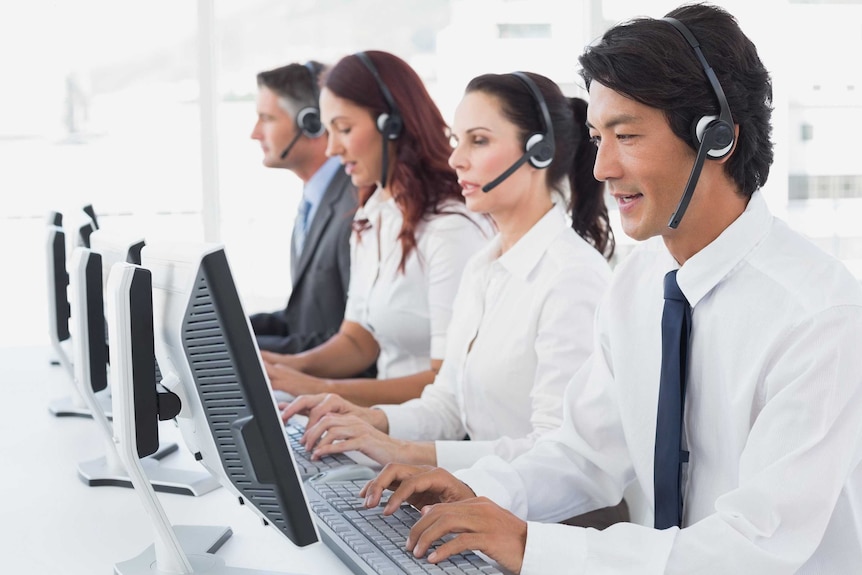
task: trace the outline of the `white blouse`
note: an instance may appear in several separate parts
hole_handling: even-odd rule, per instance
[[[745,212],[716,239],[679,268],[678,283],[692,307],[684,431],[690,458],[683,476],[683,528],[653,529],[651,512],[636,523],[621,523],[600,531],[547,523],[617,502],[629,482],[639,486],[652,509],[654,444],[660,373],[663,275],[677,266],[659,237],[644,243],[621,264],[598,311],[596,353],[573,378],[565,394],[566,416],[560,430],[544,435],[529,452],[509,463],[490,456],[457,474],[475,490],[529,520],[522,575],[552,573],[809,575],[860,573],[862,561],[862,289],[845,267],[771,215],[759,191],[754,194]]]
[[[356,213],[354,220],[367,219],[370,225],[359,234],[351,235],[351,275],[345,319],[358,323],[373,334],[380,348],[377,366],[379,379],[405,376],[429,370],[432,359],[443,359],[447,330],[452,313],[453,302],[466,261],[487,243],[491,228],[486,218],[469,212],[463,204],[455,201],[447,202],[439,209],[451,213],[430,215],[418,224],[415,231],[416,247],[409,253],[403,273],[398,269],[402,258],[401,244],[398,238],[403,219],[401,211],[393,198],[384,199],[379,188]]]
[[[401,405],[379,406],[388,415],[390,436],[413,440],[436,440],[437,465],[453,470],[469,466],[485,454],[496,454],[508,460],[527,450],[539,436],[560,426],[562,419],[562,397],[567,382],[592,353],[594,312],[611,278],[610,265],[595,249],[573,231],[562,208],[555,206],[502,256],[499,235],[468,263],[456,300],[443,366],[433,385],[426,386],[421,397]],[[471,441],[460,441],[468,433]]]

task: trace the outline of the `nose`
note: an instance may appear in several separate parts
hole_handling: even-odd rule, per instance
[[[602,182],[615,179],[620,176],[620,166],[617,153],[613,145],[603,142],[598,146],[594,168],[594,175],[595,179]]]
[[[467,161],[466,154],[462,150],[461,144],[456,144],[453,148],[448,160],[448,163],[450,167],[456,170],[463,170],[467,168]]]
[[[340,155],[342,155],[343,147],[335,134],[333,132],[335,131],[329,131],[327,139],[327,145],[325,151],[325,156],[330,157]]]
[[[254,126],[252,131],[250,135],[251,139],[256,140],[262,140],[262,137],[260,125],[260,121],[257,121]]]

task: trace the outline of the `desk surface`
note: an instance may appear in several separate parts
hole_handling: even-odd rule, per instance
[[[2,458],[0,516],[0,572],[78,575],[112,574],[114,564],[135,557],[154,541],[151,524],[135,491],[118,487],[89,487],[78,478],[77,463],[104,455],[104,441],[95,421],[88,418],[53,416],[48,410],[49,402],[74,392],[63,368],[49,365],[54,353],[48,348],[0,348],[0,384],[5,412],[0,420],[0,454]],[[256,514],[246,509],[223,487],[200,497],[158,493],[158,497],[173,525],[229,525],[234,533],[217,554],[230,566],[308,574],[347,575],[351,573],[322,542],[300,550],[271,527],[264,527]],[[170,422],[163,422],[160,432],[164,440],[180,443],[180,449],[162,460],[165,465],[187,469],[202,469],[185,447],[177,428]]]

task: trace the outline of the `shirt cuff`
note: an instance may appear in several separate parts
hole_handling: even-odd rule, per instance
[[[497,479],[493,469],[472,466],[458,471],[452,474],[457,478],[469,486],[478,497],[486,497],[501,507],[510,511],[522,519],[526,518],[526,504],[521,508],[515,508],[514,498],[502,482]],[[483,463],[489,462],[493,463],[493,457],[483,461]]]
[[[436,441],[435,446],[437,466],[452,472],[469,467],[476,463],[480,458],[493,453],[493,448],[491,443],[486,441]]]
[[[430,359],[444,359],[446,352],[446,335],[432,335],[430,345]]]
[[[549,524],[533,522],[528,522],[525,552],[521,569],[521,575],[533,575],[553,573],[570,573],[574,574],[583,573],[586,559],[586,529],[553,523]]]
[[[413,441],[420,440],[416,433],[419,427],[415,417],[410,414],[408,409],[403,409],[403,405],[384,405],[375,405],[374,408],[384,412],[388,421],[388,435],[393,438]]]

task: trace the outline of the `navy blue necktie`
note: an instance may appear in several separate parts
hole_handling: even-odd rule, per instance
[[[682,449],[682,429],[686,382],[686,366],[689,334],[691,327],[691,309],[676,280],[677,270],[666,273],[664,280],[664,308],[662,318],[662,352],[660,385],[657,416],[654,465],[655,529],[662,529],[681,525],[682,515],[682,495],[681,488],[682,464],[688,461],[688,452]]]

